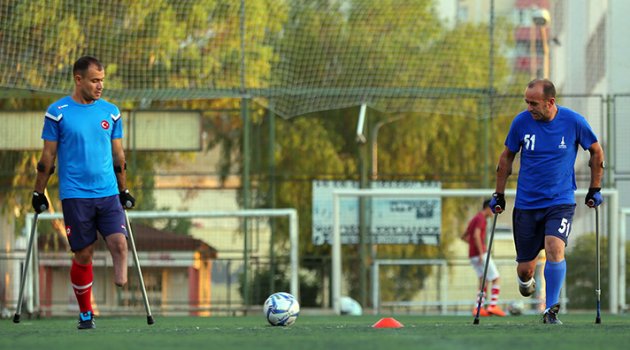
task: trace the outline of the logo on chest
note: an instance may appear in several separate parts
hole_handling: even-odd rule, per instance
[[[110,125],[110,123],[108,121],[104,120],[102,121],[101,122],[101,127],[106,130],[109,129]]]
[[[567,147],[567,145],[565,143],[564,136],[563,136],[561,141],[559,145],[558,144],[558,149],[566,149]]]

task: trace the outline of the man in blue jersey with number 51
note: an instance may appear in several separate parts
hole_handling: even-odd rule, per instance
[[[74,90],[72,95],[64,97],[50,105],[45,115],[42,136],[44,143],[42,154],[37,166],[37,176],[31,204],[37,213],[48,210],[49,204],[44,192],[49,179],[55,168],[55,159],[58,158],[59,190],[67,236],[73,255],[70,276],[72,286],[79,305],[80,312],[78,329],[95,329],[91,300],[93,279],[92,260],[98,230],[103,237],[112,256],[114,268],[114,283],[120,287],[127,283],[127,233],[123,208],[130,209],[136,204],[126,187],[126,173],[125,158],[122,144],[123,128],[121,114],[116,106],[101,99],[105,74],[103,65],[94,57],[85,56],[78,59],[73,66]]]
[[[517,190],[513,214],[513,233],[515,242],[519,291],[524,296],[531,296],[535,290],[535,281],[533,277],[536,265],[536,258],[541,249],[545,250],[547,261],[544,268],[546,303],[546,308],[543,315],[543,324],[563,324],[558,318],[560,290],[564,282],[567,268],[564,255],[576,206],[574,192],[577,188],[574,169],[578,146],[590,152],[590,185],[584,203],[591,208],[599,206],[603,200],[600,191],[604,165],[604,153],[594,133],[584,117],[569,108],[555,105],[556,92],[553,83],[546,79],[535,79],[528,84],[525,93],[527,109],[514,118],[505,142],[505,148],[499,158],[497,169],[496,186],[490,205],[493,211],[498,214],[505,210],[506,204],[504,195],[507,179],[512,171],[512,165],[517,153],[521,151],[521,161],[517,184]]]

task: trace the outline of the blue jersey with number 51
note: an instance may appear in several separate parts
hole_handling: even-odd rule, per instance
[[[524,111],[517,115],[513,121],[505,142],[506,147],[514,153],[521,152],[521,163],[518,177],[515,207],[521,209],[540,209],[562,204],[575,204],[575,196],[573,192],[577,189],[574,168],[579,144],[586,151],[593,143],[597,142],[597,138],[585,118],[569,108],[558,106],[558,111],[554,119],[548,122],[534,120],[529,111]]]

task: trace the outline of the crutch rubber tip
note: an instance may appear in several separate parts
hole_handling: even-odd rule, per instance
[[[154,319],[152,315],[148,315],[147,318],[147,324],[150,325],[151,325],[155,323]]]
[[[597,317],[595,321],[596,324],[601,324],[601,318],[599,317]]]
[[[20,315],[18,314],[14,314],[13,321],[15,323],[19,323],[20,321]]]
[[[474,325],[475,323],[475,325],[479,324],[479,319],[477,318],[475,318],[473,322]]]

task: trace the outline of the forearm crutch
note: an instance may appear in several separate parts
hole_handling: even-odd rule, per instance
[[[129,236],[129,240],[134,260],[137,270],[138,276],[140,283],[145,308],[147,316],[147,324],[150,325],[154,324],[154,319],[152,315],[146,290],[141,269],[138,257],[134,239],[128,215],[125,209],[125,215],[128,232]]]
[[[26,280],[32,254],[35,236],[38,217],[39,213],[35,213],[32,225],[28,244],[26,253],[26,257],[23,268],[18,300],[16,308],[16,312],[13,319],[13,323],[19,323],[20,321],[23,299]]]
[[[480,287],[480,292],[479,292],[477,308],[475,317],[472,324],[479,324],[479,320],[480,310],[484,293],[487,275],[488,266],[490,259],[493,241],[496,225],[498,214],[499,213],[495,213],[494,216],[493,223],[490,235],[489,243],[486,256],[483,275],[482,279],[482,283]]]

